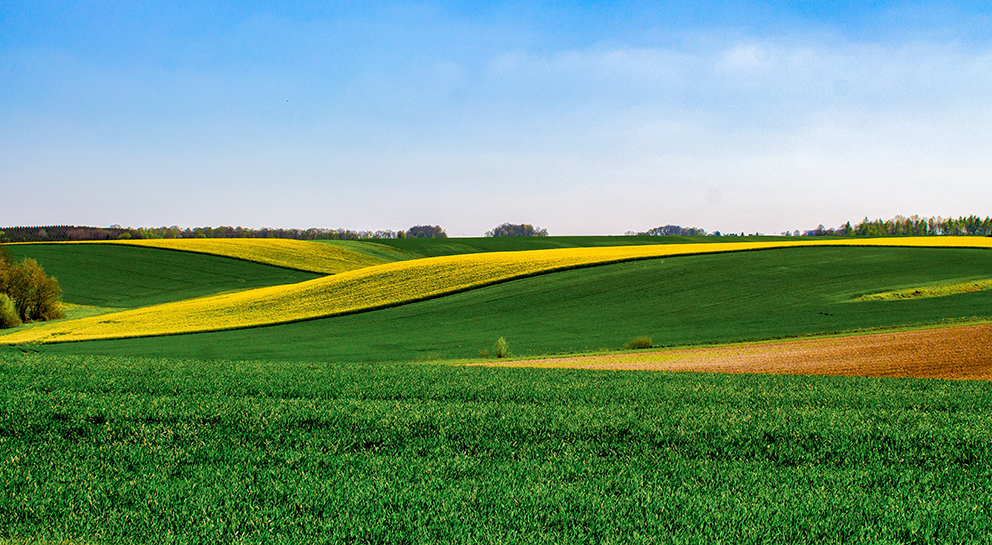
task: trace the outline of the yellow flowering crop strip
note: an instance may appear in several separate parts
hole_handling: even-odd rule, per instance
[[[142,239],[144,240],[94,241],[75,242],[71,244],[121,244],[208,254],[239,259],[293,269],[324,274],[337,274],[343,272],[386,263],[384,259],[365,255],[334,245],[288,239]]]
[[[992,279],[982,279],[971,281],[929,285],[864,295],[853,300],[858,302],[863,301],[895,300],[939,297],[988,290],[992,289]]]
[[[44,326],[0,336],[0,344],[71,341],[174,334],[229,329],[276,324],[386,307],[452,293],[521,277],[578,267],[649,258],[749,250],[811,246],[878,246],[992,248],[992,239],[971,237],[920,237],[910,238],[775,241],[771,242],[710,243],[558,249],[457,255],[388,263],[295,284],[262,288],[181,301],[73,320],[55,321]]]

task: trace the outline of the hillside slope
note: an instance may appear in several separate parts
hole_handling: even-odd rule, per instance
[[[521,279],[403,306],[343,316],[252,329],[177,336],[49,345],[48,350],[71,353],[164,355],[240,359],[307,359],[321,361],[405,361],[429,359],[475,358],[501,336],[507,337],[512,355],[568,353],[618,348],[634,336],[649,335],[657,346],[699,345],[929,323],[992,316],[992,290],[921,299],[854,301],[862,295],[899,287],[987,277],[992,269],[992,252],[977,250],[889,248],[796,248],[781,250],[678,257],[585,268]]]
[[[106,242],[82,242],[73,244],[120,244],[208,254],[238,259],[291,269],[324,274],[335,274],[381,264],[389,261],[380,257],[354,251],[342,245],[322,244],[314,242],[285,239],[152,239]]]
[[[291,285],[270,287],[170,303],[103,316],[61,321],[3,335],[0,343],[53,342],[160,335],[241,328],[305,320],[393,306],[538,274],[610,263],[675,256],[784,248],[844,246],[888,246],[921,247],[938,244],[947,247],[992,247],[992,239],[971,237],[917,238],[903,238],[838,241],[798,240],[794,241],[663,245],[560,249],[456,255],[390,263]]]
[[[63,292],[63,302],[81,305],[123,308],[134,308],[204,296],[230,290],[239,290],[294,283],[319,278],[318,274],[299,271],[201,253],[170,251],[134,245],[104,244],[62,244],[40,243],[8,245],[7,249],[16,258],[34,258],[51,275],[59,281]]]

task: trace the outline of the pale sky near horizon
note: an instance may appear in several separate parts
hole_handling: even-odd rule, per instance
[[[311,227],[401,230],[416,224],[440,224],[452,236],[478,236],[501,222],[531,223],[553,234],[619,234],[672,224],[729,232],[776,233],[900,215],[992,215],[992,11],[984,2],[700,2],[617,2],[491,3],[469,2],[207,2],[164,7],[157,2],[14,2],[0,4],[0,226],[26,225]]]

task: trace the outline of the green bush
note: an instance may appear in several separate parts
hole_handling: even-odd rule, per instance
[[[496,358],[504,358],[508,356],[508,349],[509,345],[504,337],[500,337],[496,342],[494,348],[494,353]]]
[[[20,322],[28,322],[36,320],[44,321],[63,317],[61,301],[61,289],[56,279],[46,274],[34,259],[26,258],[15,264],[7,252],[0,252],[0,291],[13,307],[13,312]]]
[[[15,327],[22,324],[22,322],[17,314],[14,304],[6,293],[0,293],[0,329],[5,329]]]
[[[652,348],[653,344],[651,338],[647,337],[637,337],[628,342],[624,345],[624,349],[630,350]]]

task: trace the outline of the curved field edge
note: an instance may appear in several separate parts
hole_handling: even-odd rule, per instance
[[[855,302],[889,300],[898,300],[924,298],[944,297],[952,295],[982,291],[992,289],[992,279],[980,279],[961,282],[945,283],[930,285],[924,285],[863,295],[853,300]]]
[[[230,291],[289,284],[318,278],[324,275],[222,256],[196,252],[166,251],[156,248],[133,245],[103,244],[20,244],[6,248],[15,259],[34,258],[47,273],[55,277],[61,286],[63,301],[86,306],[111,307],[118,311],[213,295]]]
[[[413,258],[436,257],[459,254],[570,248],[658,245],[694,243],[709,244],[719,242],[751,242],[756,241],[755,237],[673,236],[559,236],[537,237],[464,237],[427,239],[423,238],[406,238],[382,239],[375,242],[361,241],[356,244],[386,247],[403,252]],[[777,240],[790,240],[784,237],[762,237],[760,241]]]
[[[725,243],[541,250],[447,256],[385,264],[295,284],[262,288],[159,305],[95,317],[51,323],[41,327],[0,337],[0,344],[44,343],[153,336],[236,329],[294,322],[384,308],[433,298],[524,277],[577,268],[645,259],[754,250],[818,246],[877,246],[902,247],[991,248],[992,239],[964,237],[928,238],[920,237],[865,240]]]
[[[970,323],[880,330],[859,334],[812,336],[799,338],[708,346],[634,351],[604,354],[582,354],[541,358],[518,358],[501,361],[468,362],[461,365],[475,366],[694,372],[710,372],[738,374],[810,375],[973,380],[992,380],[992,322],[983,321]]]
[[[167,250],[206,254],[236,259],[307,272],[326,274],[338,274],[344,272],[387,263],[386,259],[348,249],[340,245],[320,244],[312,242],[287,239],[151,239],[146,240],[55,242],[45,244],[109,244],[146,247]]]

